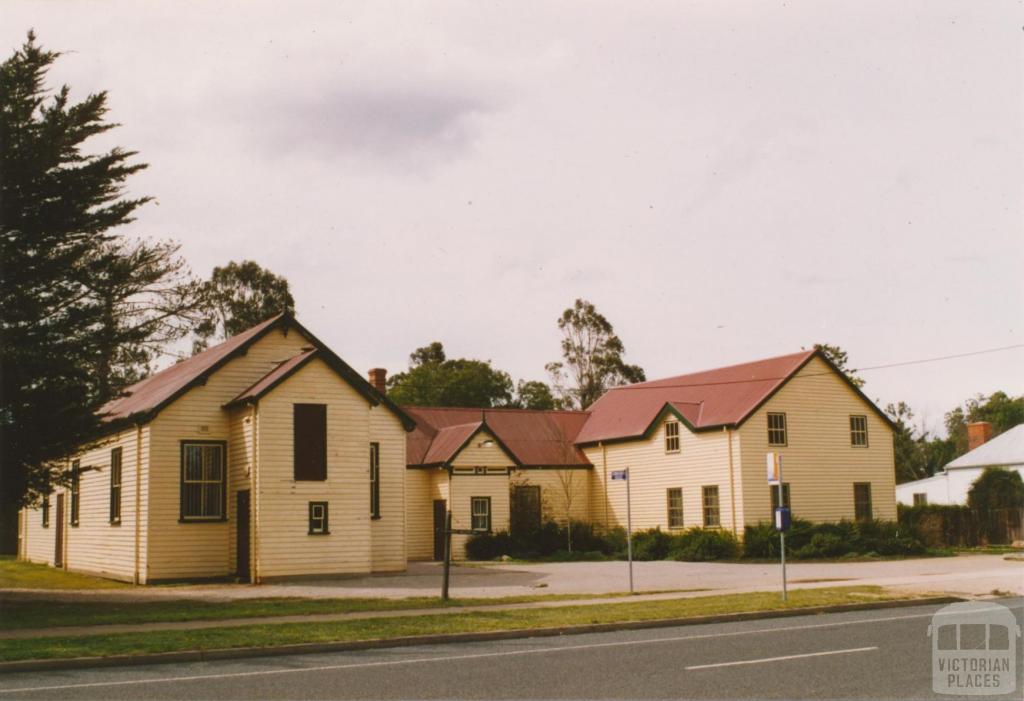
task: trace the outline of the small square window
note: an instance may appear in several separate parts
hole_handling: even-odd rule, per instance
[[[325,535],[329,534],[328,514],[328,502],[309,502],[309,529],[308,533],[311,535]]]
[[[471,497],[471,526],[473,531],[491,531],[491,497]]]
[[[683,509],[682,488],[669,488],[667,491],[668,528],[672,529],[683,528],[684,526]]]
[[[925,506],[928,504],[927,493],[913,493],[913,505],[916,507],[921,506]]]
[[[850,425],[851,447],[868,447],[867,417],[863,415],[854,415],[850,417]]]
[[[785,413],[767,413],[768,433],[768,443],[772,446],[787,446],[787,425]]]
[[[679,421],[670,421],[665,424],[665,449],[667,453],[680,452]]]

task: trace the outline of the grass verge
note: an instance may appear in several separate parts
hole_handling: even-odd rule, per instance
[[[129,587],[133,585],[106,579],[70,572],[43,565],[17,561],[12,555],[0,556],[0,588],[20,588],[43,589],[112,589]]]
[[[0,641],[0,660],[7,661],[117,655],[132,655],[189,650],[265,647],[293,644],[372,640],[424,635],[519,630],[578,625],[671,619],[740,612],[765,611],[804,607],[914,598],[909,595],[892,594],[874,586],[793,590],[787,603],[782,602],[777,592],[750,593],[681,599],[502,611],[454,613],[442,616],[365,619],[339,622],[253,625],[233,628],[217,628],[71,637],[51,637]]]
[[[566,594],[526,595],[496,598],[460,598],[444,602],[438,597],[413,597],[401,599],[365,598],[310,599],[288,598],[259,598],[228,601],[209,601],[186,599],[146,601],[61,601],[0,599],[0,630],[39,629],[62,626],[79,626],[211,620],[298,615],[335,614],[362,612],[464,607],[468,606],[627,597],[628,593]],[[644,593],[674,593],[661,591]],[[676,590],[680,592],[702,590]]]

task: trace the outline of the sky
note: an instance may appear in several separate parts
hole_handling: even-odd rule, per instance
[[[450,356],[488,359],[518,379],[546,379],[544,364],[560,357],[557,317],[577,298],[589,299],[615,326],[627,353],[652,379],[797,351],[821,341],[846,349],[852,367],[868,367],[1024,344],[1024,65],[1021,3],[1000,1],[568,2],[4,2],[0,32],[7,57],[34,27],[41,45],[65,53],[51,72],[50,85],[69,84],[74,99],[106,89],[115,130],[93,141],[97,150],[117,145],[137,151],[149,168],[129,180],[129,194],[154,196],[125,235],[177,240],[197,276],[233,260],[252,259],[290,280],[300,320],[354,367],[404,370],[413,349],[439,339]],[[866,395],[881,403],[908,401],[924,428],[940,431],[943,413],[976,393],[1024,393],[1024,347],[990,354],[863,372]]]

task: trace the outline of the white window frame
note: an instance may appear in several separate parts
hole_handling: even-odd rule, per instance
[[[858,448],[867,448],[869,444],[868,441],[868,436],[867,415],[850,415],[850,433],[851,447]]]
[[[491,497],[475,496],[471,498],[471,530],[481,532],[489,532],[491,529]]]
[[[681,529],[685,527],[682,487],[675,487],[666,489],[667,511],[667,524],[669,529]],[[678,502],[674,503],[674,496],[678,496]]]
[[[680,421],[667,421],[665,425],[665,453],[677,453],[681,451]]]
[[[767,412],[767,431],[768,445],[784,447],[788,445],[788,420],[785,412]],[[777,425],[773,427],[773,419],[778,419],[781,418],[781,427]],[[778,439],[777,434],[781,432],[781,443]],[[773,433],[777,435],[773,439]]]
[[[227,462],[227,442],[219,441],[186,440],[181,442],[181,483],[180,522],[217,522],[226,520]],[[198,479],[190,478],[187,464],[189,449],[199,449],[203,461],[208,451],[217,453],[219,457],[219,478],[208,477],[209,466],[204,461],[200,467],[200,475]],[[186,513],[187,500],[186,496],[189,486],[198,486],[200,491],[201,514]],[[207,499],[208,488],[214,485],[218,486],[217,499],[211,501]],[[216,512],[211,508],[211,504],[215,505]]]

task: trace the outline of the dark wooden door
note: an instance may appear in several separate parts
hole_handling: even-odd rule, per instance
[[[241,490],[237,492],[236,501],[236,574],[240,581],[250,582],[250,490]]]
[[[512,493],[510,520],[511,532],[517,534],[528,533],[539,529],[541,525],[541,491],[539,486],[531,485],[520,485],[514,487]]]
[[[64,516],[64,508],[65,494],[58,494],[56,500],[55,527],[55,542],[54,567],[63,567]]]
[[[444,555],[446,508],[446,500],[434,500],[433,505],[434,547],[434,560],[444,560]]]

